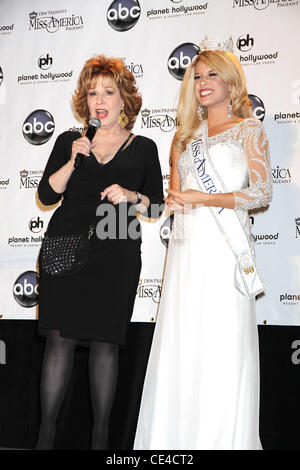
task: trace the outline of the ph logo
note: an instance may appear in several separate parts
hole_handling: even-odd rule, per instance
[[[49,54],[48,53],[39,57],[38,61],[38,65],[42,70],[46,70],[50,68],[53,64],[53,58],[49,56]]]
[[[263,103],[261,99],[255,95],[249,94],[248,97],[252,104],[252,110],[254,117],[260,120],[261,121],[263,121],[265,116],[265,108]]]
[[[198,46],[192,43],[184,43],[179,46],[175,49],[173,51],[170,55],[168,59],[168,69],[171,75],[178,80],[182,80],[186,69],[190,64],[195,56],[199,54],[200,51]]]
[[[29,227],[30,231],[34,233],[38,233],[42,231],[44,224],[42,220],[41,220],[39,216],[36,218],[37,217],[32,218],[29,222]]]
[[[141,9],[138,0],[114,0],[108,9],[107,14],[107,20],[109,25],[114,29],[121,32],[126,31],[132,28],[137,22],[139,18],[141,13]]]
[[[254,38],[250,37],[250,35],[248,34],[246,35],[241,35],[237,40],[237,48],[242,52],[246,52],[250,50],[251,50],[254,45]]]

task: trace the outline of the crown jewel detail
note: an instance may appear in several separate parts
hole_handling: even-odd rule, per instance
[[[209,39],[206,35],[205,38],[199,43],[200,53],[205,50],[220,50],[226,52],[234,52],[234,45],[233,41],[232,36],[225,40],[215,40]]]

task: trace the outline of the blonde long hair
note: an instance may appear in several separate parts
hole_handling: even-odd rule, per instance
[[[216,71],[225,82],[231,85],[231,90],[232,112],[236,115],[242,118],[252,117],[251,103],[248,96],[244,74],[240,63],[238,59],[233,53],[216,50],[205,50],[194,58],[192,62],[186,70],[182,84],[181,89],[178,106],[177,117],[179,124],[174,139],[174,144],[177,149],[182,152],[193,137],[200,124],[201,120],[198,115],[197,111],[199,104],[194,92],[194,77],[196,64],[200,61],[204,63]],[[204,106],[204,119],[207,119],[207,110]]]

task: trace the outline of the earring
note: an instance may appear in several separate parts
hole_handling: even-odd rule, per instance
[[[232,116],[232,100],[230,100],[230,101],[227,108],[228,112],[228,118],[231,118]]]
[[[129,119],[127,115],[126,115],[124,111],[124,106],[121,110],[120,114],[118,118],[118,123],[119,123],[121,127],[125,128],[129,121]]]
[[[200,103],[197,110],[197,114],[200,120],[203,120],[204,116],[204,110],[202,105]]]

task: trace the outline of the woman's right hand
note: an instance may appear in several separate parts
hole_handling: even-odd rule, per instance
[[[77,139],[73,141],[72,148],[71,158],[70,159],[74,166],[75,159],[77,154],[79,153],[85,156],[90,156],[90,150],[95,147],[96,144],[93,142],[91,143],[87,137],[83,136],[83,137]]]

